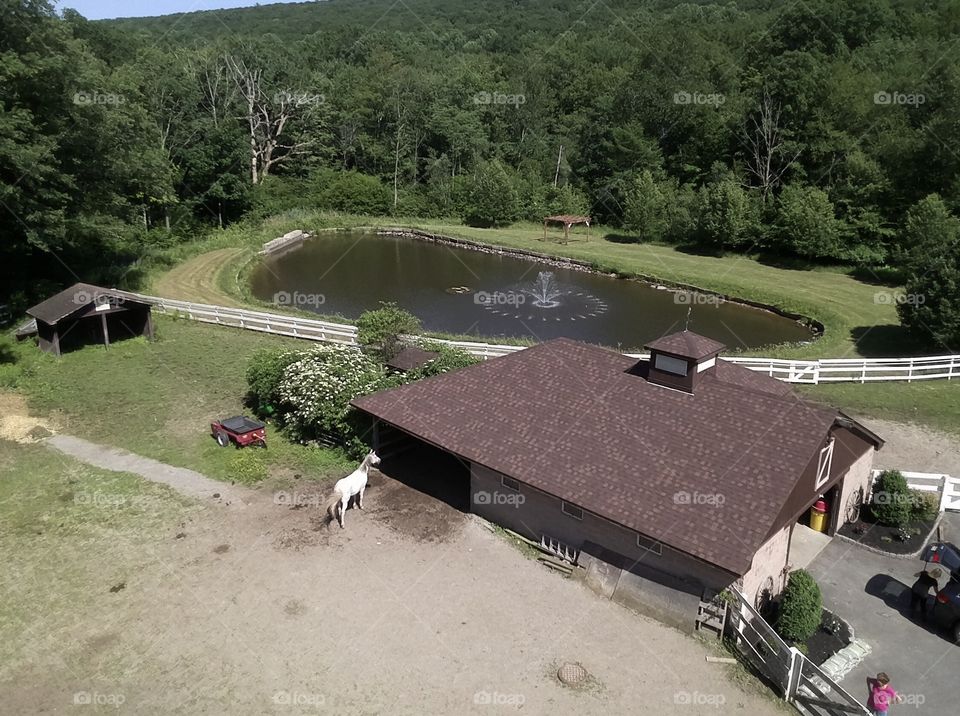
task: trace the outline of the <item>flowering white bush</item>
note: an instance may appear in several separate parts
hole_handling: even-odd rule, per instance
[[[294,433],[303,438],[320,433],[339,438],[349,444],[357,437],[350,419],[352,410],[348,404],[353,398],[376,391],[387,384],[387,376],[383,367],[366,355],[356,346],[331,344],[322,346],[304,353],[300,358],[285,368],[277,390],[285,409],[287,424]]]

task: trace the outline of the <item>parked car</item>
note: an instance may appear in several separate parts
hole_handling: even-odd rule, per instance
[[[960,548],[951,543],[943,542],[934,542],[927,546],[922,553],[921,558],[924,562],[935,564],[949,573],[950,579],[960,582]]]
[[[926,563],[939,565],[949,573],[948,583],[936,596],[931,616],[931,621],[949,633],[954,642],[960,645],[960,549],[951,543],[937,542],[927,546],[921,556]]]

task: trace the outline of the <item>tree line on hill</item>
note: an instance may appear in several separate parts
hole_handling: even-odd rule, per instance
[[[956,315],[960,197],[960,75],[957,4],[906,0],[817,0],[793,5],[759,0],[720,3],[610,2],[586,13],[572,0],[549,3],[503,0],[481,3],[411,1],[393,9],[387,0],[273,6],[164,18],[91,23],[69,9],[59,16],[47,0],[4,0],[0,28],[0,253],[5,302],[20,303],[74,278],[134,284],[139,260],[213,227],[302,205],[365,214],[458,218],[487,227],[557,213],[587,213],[618,230],[617,240],[673,243],[706,251],[755,253],[896,271],[912,291],[940,290],[943,299],[903,305],[905,323],[929,341],[957,340],[960,317],[942,325],[941,314]]]

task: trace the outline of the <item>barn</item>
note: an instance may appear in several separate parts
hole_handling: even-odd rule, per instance
[[[125,292],[100,287],[84,283],[77,283],[27,310],[27,314],[35,321],[39,347],[43,350],[58,356],[65,352],[90,344],[102,344],[108,347],[111,342],[135,336],[153,337],[153,328],[150,305]]]
[[[760,602],[782,592],[788,572],[796,566],[813,530],[807,525],[811,507],[821,499],[828,505],[827,532],[832,533],[859,505],[868,491],[873,457],[884,441],[844,413],[801,399],[788,385],[719,358],[724,345],[686,330],[649,343],[650,358],[638,360],[607,349],[562,338],[470,367],[356,399],[353,405],[373,418],[374,438],[386,471],[408,451],[453,456],[462,470],[431,471],[428,478],[447,491],[461,491],[471,511],[551,548],[556,554],[585,568],[587,580],[596,590],[677,627],[692,629],[700,605],[732,584]]]

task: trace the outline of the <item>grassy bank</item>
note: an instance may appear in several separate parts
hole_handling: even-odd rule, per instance
[[[192,300],[265,306],[252,297],[247,286],[247,274],[262,243],[297,227],[316,232],[332,228],[381,228],[389,226],[407,226],[502,247],[519,249],[588,262],[601,271],[684,285],[773,306],[784,311],[809,317],[825,325],[825,334],[813,344],[762,349],[753,352],[784,357],[845,357],[889,355],[906,350],[893,305],[876,298],[878,293],[889,294],[889,287],[868,283],[836,268],[801,269],[777,267],[747,256],[708,256],[686,252],[670,246],[632,243],[602,227],[592,227],[589,242],[580,232],[567,244],[558,243],[555,231],[549,241],[542,241],[542,226],[522,223],[502,229],[478,229],[455,223],[407,218],[374,217],[292,211],[255,225],[244,224],[214,233],[203,240],[170,252],[148,272],[147,288],[161,295]],[[231,250],[208,259],[194,258],[186,268],[172,268],[179,262],[216,250]]]
[[[851,383],[810,386],[797,386],[797,390],[809,398],[830,404],[856,416],[872,417],[901,422],[912,422],[940,430],[960,437],[960,381],[933,380],[908,383],[903,382],[855,384]]]
[[[195,469],[209,476],[225,480],[251,482],[267,476],[280,479],[298,474],[309,480],[341,476],[350,465],[338,452],[292,444],[273,430],[269,432],[267,451],[220,449],[209,436],[209,421],[244,412],[245,373],[249,356],[260,347],[285,345],[303,350],[308,344],[261,334],[170,319],[162,316],[157,318],[157,340],[133,339],[116,343],[108,349],[94,345],[65,355],[60,359],[39,352],[29,341],[15,346],[16,388],[27,396],[31,412],[51,418],[61,431],[135,452],[171,464]]]

